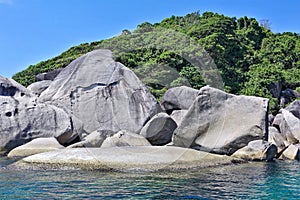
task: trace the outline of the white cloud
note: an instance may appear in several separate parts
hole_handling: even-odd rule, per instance
[[[12,0],[0,0],[0,4],[7,4],[11,5],[13,3]]]

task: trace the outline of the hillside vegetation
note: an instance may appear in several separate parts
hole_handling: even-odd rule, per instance
[[[216,85],[223,88],[228,92],[236,94],[253,95],[270,98],[273,111],[278,109],[278,103],[268,90],[270,84],[280,82],[285,87],[300,90],[300,35],[295,33],[274,33],[266,26],[262,25],[254,18],[243,17],[238,19],[211,12],[206,12],[202,14],[195,12],[182,17],[173,16],[158,23],[153,24],[146,22],[140,25],[133,31],[123,30],[120,36],[105,40],[82,44],[71,48],[57,57],[30,66],[25,70],[14,75],[13,79],[25,86],[35,82],[35,77],[38,73],[47,72],[58,68],[65,67],[73,60],[86,53],[99,48],[108,48],[114,52],[115,59],[134,71],[158,98],[170,87],[181,85],[188,85],[197,89],[208,83],[217,81],[219,72],[225,85]],[[200,71],[195,65],[201,63]],[[214,62],[208,58],[207,52]]]

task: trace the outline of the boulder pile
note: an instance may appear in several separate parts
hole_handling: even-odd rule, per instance
[[[299,116],[300,110],[300,101],[298,100],[293,102],[286,108],[280,110],[278,114],[276,115],[269,128],[269,141],[274,144],[278,147],[278,152],[277,159],[285,159],[300,160],[300,114]]]
[[[55,151],[55,153],[48,152],[35,157],[24,159],[23,162],[43,163],[43,154],[55,164],[55,157],[67,160],[69,153],[76,155],[76,151],[70,149],[104,149],[88,151],[99,155],[94,156],[103,163],[109,162],[117,163],[123,160],[134,163],[133,159],[140,159],[141,163],[148,162],[147,158],[139,158],[140,154],[123,159],[121,155],[112,154],[115,160],[108,159],[104,154],[110,151],[120,153],[120,149],[133,148],[135,153],[147,150],[155,153],[153,158],[158,158],[161,151],[163,156],[170,156],[170,158],[161,158],[168,163],[172,161],[171,151],[180,160],[177,154],[181,152],[185,155],[185,162],[199,163],[202,159],[205,163],[205,158],[193,158],[188,156],[198,155],[195,151],[207,156],[212,160],[216,158],[216,165],[223,159],[228,163],[236,159],[267,161],[275,159],[299,159],[300,123],[300,102],[296,101],[277,115],[272,121],[268,121],[268,99],[258,97],[229,94],[218,89],[206,86],[198,90],[183,86],[169,89],[164,95],[159,103],[146,87],[132,71],[120,63],[114,61],[112,54],[109,50],[96,50],[82,56],[74,61],[67,67],[48,74],[39,75],[39,81],[26,88],[11,79],[0,77],[0,149],[2,154],[10,153],[10,157],[24,156],[46,151]],[[80,157],[84,159],[84,151],[80,151]],[[43,140],[45,147],[50,144],[54,147],[43,148]]]

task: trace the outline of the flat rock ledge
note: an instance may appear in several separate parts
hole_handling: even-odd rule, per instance
[[[60,145],[58,141],[53,137],[51,138],[39,138],[32,140],[32,141],[13,149],[7,156],[9,158],[18,158],[25,157],[41,153],[52,151],[56,151],[56,150],[65,148],[64,146]]]
[[[99,148],[88,148],[66,149],[43,153],[27,157],[17,162],[11,166],[20,169],[81,169],[92,170],[115,171],[167,171],[182,170],[213,167],[217,166],[243,162],[239,159],[227,156],[211,154],[206,152],[196,151],[196,150],[170,146],[156,147],[152,146],[142,147],[121,147]]]

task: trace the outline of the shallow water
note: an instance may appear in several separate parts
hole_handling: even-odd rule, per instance
[[[162,173],[133,172],[129,173],[125,173],[73,170],[64,170],[60,171],[56,170],[49,171],[13,170],[5,167],[12,162],[0,157],[0,199],[80,199],[84,198],[91,199],[112,199],[116,198],[121,199],[299,199],[300,193],[300,183],[299,162],[284,162],[280,161],[269,163],[252,163],[226,166],[215,168],[198,170],[186,172]]]

